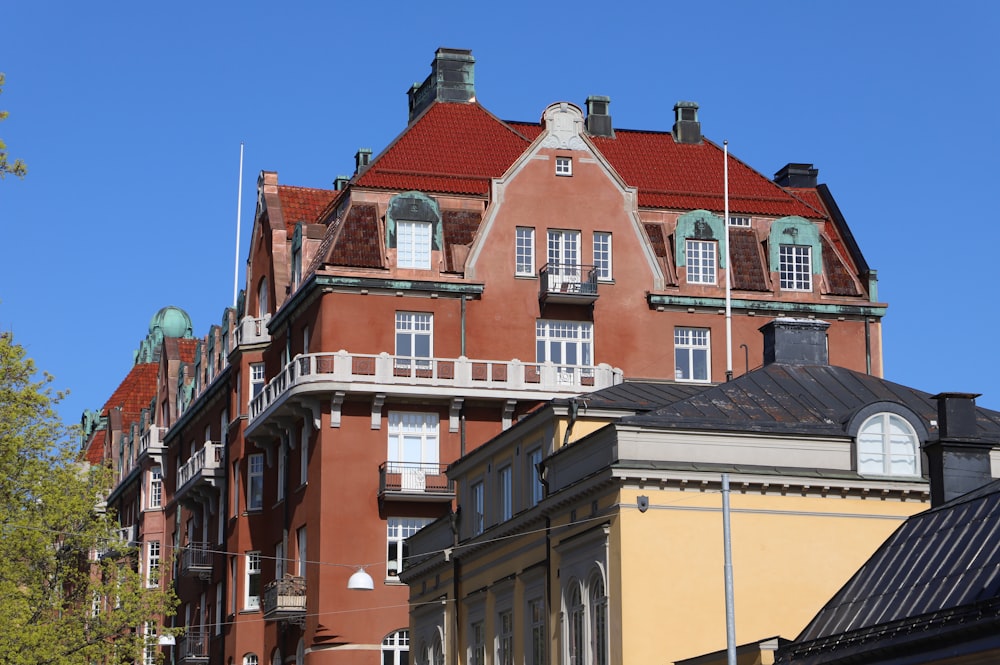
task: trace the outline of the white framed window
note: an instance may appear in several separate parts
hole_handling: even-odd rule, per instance
[[[382,659],[381,661],[382,665],[408,665],[409,659],[409,629],[401,629],[387,635],[383,640],[381,647]]]
[[[593,656],[592,662],[596,665],[607,665],[609,661],[608,626],[608,601],[602,576],[596,575],[590,580],[590,601],[589,605],[590,613],[590,645]]]
[[[307,564],[307,533],[306,526],[302,526],[296,530],[296,575],[304,579],[306,578]]]
[[[258,318],[263,318],[267,316],[269,312],[268,295],[268,281],[266,277],[263,277],[260,282],[258,288]]]
[[[265,367],[264,363],[260,362],[258,363],[251,363],[250,366],[251,402],[254,396],[255,397],[262,391],[265,385]]]
[[[752,227],[751,216],[743,216],[731,215],[729,218],[729,225],[733,227]]]
[[[707,241],[687,239],[686,244],[686,271],[688,283],[703,284],[716,284],[717,248],[717,243],[713,241]]]
[[[263,486],[264,464],[264,457],[263,453],[254,453],[247,457],[248,462],[247,475],[247,511],[261,510],[263,506]]]
[[[563,286],[579,285],[581,281],[580,254],[580,232],[573,230],[559,230],[549,229],[547,235],[547,270],[549,283],[548,287],[550,291],[556,291],[563,290]]]
[[[435,413],[419,413],[390,411],[389,416],[387,461],[387,473],[400,474],[401,490],[420,492],[426,489],[426,476],[431,475],[435,476],[440,473],[439,462],[439,416]]]
[[[537,320],[536,325],[536,362],[551,362],[564,368],[593,365],[593,323],[589,322],[546,320]]]
[[[529,276],[534,276],[535,271],[534,262],[535,229],[532,227],[516,227],[516,267],[515,271],[516,275]]]
[[[529,626],[529,643],[527,652],[529,659],[525,665],[546,665],[548,649],[548,638],[546,630],[546,617],[544,603],[541,596],[527,600],[528,610],[527,614]]]
[[[397,223],[397,266],[401,268],[430,269],[431,265],[431,237],[432,227],[430,222],[401,221]]]
[[[538,473],[538,466],[542,460],[542,449],[539,447],[532,450],[528,453],[528,467],[526,471],[530,480],[528,484],[530,493],[529,498],[531,506],[537,505],[544,497],[543,493],[544,489]]]
[[[914,429],[906,419],[894,413],[878,413],[867,419],[859,429],[857,437],[858,472],[862,474],[914,477],[920,475],[919,462],[919,440]]]
[[[510,609],[499,612],[497,619],[497,634],[496,665],[514,665],[513,634],[513,613]]]
[[[498,484],[499,516],[501,521],[509,520],[513,515],[513,477],[512,468],[509,464],[499,469],[497,476]]]
[[[710,333],[709,329],[693,328],[675,328],[674,342],[675,346],[675,380],[682,381],[705,382],[710,381]]]
[[[144,645],[143,648],[143,665],[155,665],[156,661],[158,641],[156,627],[156,623],[152,621],[148,621],[143,624]]]
[[[484,484],[481,480],[472,484],[470,490],[472,529],[472,535],[476,535],[480,534],[484,531],[485,521],[485,497]]]
[[[408,548],[404,540],[413,535],[432,521],[430,518],[403,517],[388,517],[387,522],[387,577],[395,578],[402,569],[408,554]]]
[[[249,653],[244,655],[243,660],[243,665],[259,665],[259,661],[257,655],[253,653]]]
[[[612,234],[607,232],[595,232],[593,235],[593,261],[598,280],[605,281],[612,281]]]
[[[148,587],[155,587],[159,586],[160,578],[161,549],[160,541],[149,541],[147,544],[146,569],[146,581]]]
[[[475,621],[470,626],[469,659],[470,665],[485,665],[485,625],[483,621]]]
[[[812,280],[811,259],[812,247],[807,245],[783,245],[779,246],[779,265],[780,285],[781,289],[803,291],[812,291]]]
[[[572,157],[555,157],[555,174],[561,176],[572,176]]]
[[[286,570],[286,557],[284,543],[279,541],[275,546],[275,579],[281,579],[285,576]]]
[[[261,582],[261,555],[260,551],[248,551],[245,555],[245,573],[244,586],[245,590],[244,601],[244,609],[249,610],[257,610],[260,606]]]
[[[395,318],[396,360],[396,367],[408,367],[413,366],[426,369],[430,368],[433,351],[433,314],[416,312],[396,312]]]
[[[158,508],[162,507],[162,467],[158,465],[151,467],[150,472],[148,503],[149,508]]]

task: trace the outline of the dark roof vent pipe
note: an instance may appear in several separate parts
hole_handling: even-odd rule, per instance
[[[816,188],[818,181],[818,169],[813,167],[813,164],[797,163],[788,163],[777,172],[774,177],[774,182],[782,187],[799,188]]]
[[[675,142],[685,144],[700,144],[702,140],[701,127],[698,117],[699,106],[696,102],[680,101],[674,105],[675,120],[672,131]]]
[[[759,329],[764,337],[764,365],[776,363],[795,365],[829,365],[826,331],[830,324],[822,320],[791,318],[776,318]]]
[[[435,101],[450,102],[469,102],[475,100],[474,77],[474,68],[475,60],[470,50],[460,49],[438,48],[431,64],[431,73],[422,84],[414,83],[408,91],[409,121],[410,123]]]
[[[586,100],[587,115],[586,122],[586,129],[589,134],[593,136],[599,136],[613,138],[614,134],[612,124],[612,120],[609,112],[610,98],[606,96],[599,96],[591,95]]]
[[[932,508],[981,487],[992,481],[990,453],[996,442],[986,440],[978,435],[976,399],[980,395],[972,393],[940,393],[932,398],[937,400],[938,424],[938,439],[925,442],[924,449],[927,456]]]

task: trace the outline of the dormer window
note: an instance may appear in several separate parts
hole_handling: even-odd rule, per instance
[[[860,474],[869,475],[900,476],[914,477],[919,475],[919,440],[913,427],[901,416],[893,413],[883,412],[874,415],[865,420],[857,433],[857,469]]]
[[[431,236],[432,228],[430,222],[399,221],[397,228],[397,267],[429,270],[431,266]]]
[[[812,258],[810,246],[790,245],[779,245],[779,264],[780,284],[781,290],[812,291]]]
[[[572,158],[568,157],[556,157],[555,164],[555,174],[561,176],[572,176]]]
[[[688,239],[686,243],[686,265],[687,283],[692,284],[716,284],[717,248],[717,243],[713,241],[694,240]]]

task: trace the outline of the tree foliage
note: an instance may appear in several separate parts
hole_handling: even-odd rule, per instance
[[[16,665],[140,662],[146,625],[172,611],[175,602],[170,591],[147,587],[137,571],[137,553],[119,539],[114,518],[103,509],[99,498],[106,495],[108,476],[105,469],[85,464],[73,442],[72,431],[62,425],[54,410],[61,396],[51,390],[52,377],[47,374],[38,379],[34,364],[10,333],[0,333],[0,663]]]
[[[7,149],[6,145],[2,139],[0,139],[0,179],[5,178],[8,173],[16,175],[23,178],[27,171],[26,165],[19,159],[15,159],[11,164],[8,160]],[[0,71],[0,93],[2,93],[2,89],[5,82],[5,74]],[[0,121],[5,120],[9,115],[8,111],[0,110]]]

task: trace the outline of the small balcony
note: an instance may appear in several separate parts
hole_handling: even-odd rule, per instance
[[[245,317],[238,323],[234,330],[235,345],[239,346],[259,344],[269,342],[270,338],[267,328],[267,324],[270,318],[270,314],[261,318]]]
[[[539,301],[545,304],[554,303],[592,305],[598,297],[597,269],[591,265],[548,263],[540,269],[539,291]]]
[[[197,576],[203,579],[209,579],[212,571],[213,557],[213,552],[210,547],[209,543],[199,542],[190,542],[182,549],[180,565],[180,571],[182,576]]]
[[[379,497],[388,500],[424,501],[429,502],[439,501],[450,502],[455,496],[455,484],[444,474],[448,465],[440,464],[414,463],[387,461],[380,465],[379,470],[380,476]]]
[[[191,457],[178,471],[175,495],[176,499],[186,503],[203,501],[213,497],[218,484],[222,482],[223,474],[222,463],[223,449],[221,444],[208,441],[198,450]]]
[[[304,620],[306,612],[306,579],[296,576],[286,576],[282,579],[274,580],[265,586],[262,601],[262,607],[265,621],[283,621],[294,623]]]
[[[180,662],[189,664],[209,662],[209,651],[210,635],[208,631],[194,630],[190,630],[178,641],[178,652]]]
[[[154,426],[150,426],[146,430],[140,437],[137,456],[140,460],[147,455],[161,455],[164,449],[162,441],[162,437],[165,433],[167,429]]]

